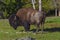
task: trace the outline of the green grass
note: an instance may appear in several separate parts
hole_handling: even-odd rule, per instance
[[[45,31],[42,35],[40,32],[37,34],[31,33],[33,32],[29,33],[20,33],[21,30],[25,30],[24,29],[23,27],[18,27],[17,30],[14,30],[9,24],[8,20],[6,19],[0,19],[0,40],[15,40],[16,38],[20,38],[28,36],[30,36],[34,38],[36,38],[36,40],[60,40],[60,29],[59,31],[60,27],[60,17],[47,17],[45,23],[44,31],[45,29]],[[31,30],[36,28],[36,26],[35,28],[32,24],[31,27],[30,31]]]

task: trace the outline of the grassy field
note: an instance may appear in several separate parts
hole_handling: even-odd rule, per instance
[[[14,30],[9,24],[8,20],[6,19],[0,19],[0,40],[15,40],[15,39],[29,36],[35,38],[37,39],[35,40],[60,40],[60,17],[47,17],[46,20],[44,30],[45,31],[42,35],[40,32],[37,34],[31,33],[33,32],[27,33],[22,33],[24,32],[21,33],[20,31],[25,29],[22,27],[18,27],[17,30]],[[29,30],[32,30],[36,28],[36,27],[33,26],[35,25],[31,25],[31,29]],[[28,34],[28,35],[27,36],[27,34]]]

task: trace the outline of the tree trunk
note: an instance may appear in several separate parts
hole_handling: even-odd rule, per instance
[[[35,0],[32,0],[32,4],[34,9],[35,9]]]
[[[57,16],[57,5],[56,0],[53,0],[55,9],[55,16]]]
[[[41,6],[41,0],[39,0],[39,10],[40,12],[42,7]]]
[[[55,10],[55,16],[57,16],[57,7]]]
[[[60,16],[60,8],[58,11],[58,16]]]

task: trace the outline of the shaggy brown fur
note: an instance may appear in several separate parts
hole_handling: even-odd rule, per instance
[[[33,9],[34,8],[21,8],[23,9],[19,9],[17,12],[15,16],[16,16],[16,20],[18,18],[17,22],[18,21],[19,21],[19,25],[25,26],[24,27],[26,31],[29,31],[31,23],[32,24],[38,25],[37,26],[37,30],[36,31],[40,30],[39,29],[39,25],[41,25],[39,24],[44,25],[46,15],[45,12],[41,12]],[[43,31],[43,27],[42,25],[42,29]],[[13,19],[13,21],[14,21],[14,20]],[[17,26],[16,27],[17,29]]]

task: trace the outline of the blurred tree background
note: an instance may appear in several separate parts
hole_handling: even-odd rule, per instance
[[[19,9],[24,7],[25,8],[32,7],[32,3],[30,2],[33,0],[0,0],[0,10],[3,14],[4,18],[9,18],[9,17],[11,14],[15,14],[18,10]],[[42,0],[42,9],[46,11],[48,14],[49,16],[51,14],[54,13],[55,8],[57,8],[57,10],[60,6],[60,5],[59,4],[60,4],[59,0],[57,4],[58,5],[59,5],[58,7],[55,7],[53,0]],[[39,6],[38,4],[38,1],[40,0],[35,0],[36,2],[35,4],[37,11]],[[56,0],[56,2],[57,2],[57,1]],[[50,14],[49,14],[49,13],[50,13]]]

